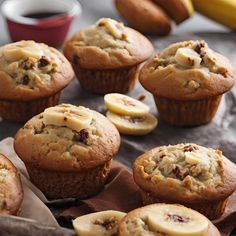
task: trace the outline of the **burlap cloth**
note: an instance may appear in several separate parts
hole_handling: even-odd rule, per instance
[[[126,168],[117,163],[113,163],[113,167],[107,183],[103,191],[94,197],[83,201],[78,201],[72,199],[49,201],[33,186],[28,181],[25,185],[27,198],[24,202],[22,209],[21,217],[4,217],[0,217],[0,235],[3,236],[17,235],[22,236],[32,235],[36,236],[47,235],[74,235],[74,231],[56,226],[58,221],[64,227],[71,227],[71,218],[85,213],[108,209],[112,209],[128,211],[141,205],[140,195],[127,168],[131,168],[133,162],[139,155],[155,146],[185,142],[192,142],[209,147],[221,149],[226,156],[236,163],[236,139],[228,135],[232,130],[230,124],[235,121],[236,113],[236,94],[235,89],[227,94],[223,99],[219,110],[214,120],[210,124],[199,127],[185,129],[173,127],[166,124],[160,120],[157,129],[152,133],[146,136],[140,137],[122,136],[122,141],[120,150],[115,159],[119,162],[126,166]],[[176,41],[192,39],[196,36],[207,40],[212,47],[230,58],[236,65],[236,34],[202,34],[197,35],[174,36],[153,41],[158,51],[162,49],[169,44]],[[64,90],[61,102],[66,102],[78,105],[84,105],[99,112],[104,113],[105,109],[103,97],[88,93],[80,89],[78,81],[74,81],[71,85]],[[225,214],[216,224],[221,231],[223,235],[228,235],[236,225],[236,197],[235,193],[231,198]],[[145,96],[144,102],[150,106],[153,114],[158,115],[151,94],[147,93],[138,83],[135,88],[129,95],[137,99],[141,95]],[[14,136],[15,133],[21,125],[4,121],[0,123],[0,137]],[[23,178],[27,181],[27,173],[23,171]],[[22,217],[34,219],[37,221],[28,220]],[[9,143],[13,141],[8,139]],[[37,199],[36,203],[33,199]]]

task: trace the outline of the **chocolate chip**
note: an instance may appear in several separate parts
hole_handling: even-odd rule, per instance
[[[73,58],[73,62],[72,60],[73,64],[78,65],[79,65],[79,63],[80,59],[78,55],[74,55]]]
[[[175,222],[183,223],[187,223],[189,220],[189,218],[188,217],[184,217],[174,214],[169,214],[167,215],[169,220]]]
[[[73,139],[74,141],[81,142],[85,144],[87,144],[87,140],[89,137],[89,133],[87,129],[83,129],[80,131],[75,133]]]
[[[22,84],[24,85],[28,85],[28,84],[30,80],[28,76],[26,74],[22,79]]]
[[[190,144],[185,146],[184,145],[184,150],[182,151],[187,152],[191,152],[199,149],[198,148],[198,147]]]
[[[198,53],[199,55],[201,53],[201,49],[205,46],[204,45],[203,43],[199,43],[199,45],[198,43],[194,49],[194,51]]]
[[[21,61],[19,65],[19,67],[25,69],[23,70],[28,70],[33,68],[34,65],[33,62],[28,59],[24,59],[26,60]]]
[[[94,224],[99,225],[103,227],[107,230],[110,230],[114,228],[117,222],[115,220],[111,219],[106,219],[103,221],[98,219],[98,220],[95,221]]]
[[[39,59],[38,66],[39,68],[44,67],[48,65],[49,65],[50,62],[49,61],[45,56],[43,56]]]
[[[67,117],[63,117],[65,118],[62,120],[67,121]]]
[[[183,178],[181,174],[180,168],[177,166],[175,166],[175,167],[172,171],[178,179],[182,180]]]

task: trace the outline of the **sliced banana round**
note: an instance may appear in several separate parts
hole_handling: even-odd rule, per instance
[[[73,226],[78,236],[109,236],[116,235],[117,233],[118,227],[121,220],[126,214],[122,212],[118,211],[109,210],[107,211],[103,211],[86,215],[76,218],[73,222]]]
[[[43,52],[38,45],[34,43],[25,45],[17,43],[13,43],[15,44],[10,44],[5,46],[3,49],[3,54],[7,61],[16,61],[22,59],[26,59],[30,57],[37,58],[35,59],[39,59],[43,56]]]
[[[148,213],[148,224],[150,228],[154,231],[159,231],[168,235],[175,236],[201,236],[208,230],[208,226],[209,222],[206,217],[199,213],[189,208],[183,207],[185,206],[166,204],[161,204],[155,208],[155,212],[154,210]]]
[[[175,61],[180,65],[186,67],[199,68],[202,60],[199,54],[192,49],[187,47],[183,47],[185,48],[179,48],[176,53],[175,56]]]
[[[106,114],[107,118],[116,126],[120,133],[124,134],[133,135],[145,135],[149,133],[154,130],[157,125],[158,122],[156,117],[149,113],[143,116],[135,117],[128,116],[124,116],[108,111]]]
[[[128,96],[122,94],[116,93],[109,93],[111,94],[106,94],[104,97],[106,107],[111,111],[115,113],[117,113],[123,115],[137,116],[141,116],[147,114],[150,110],[150,108],[148,106],[141,102]]]
[[[46,126],[47,125],[66,126],[78,132],[82,130],[83,129],[88,128],[92,120],[92,112],[87,108],[81,106],[77,107],[72,105],[66,104],[62,104],[57,106],[48,108],[43,112],[43,122]]]

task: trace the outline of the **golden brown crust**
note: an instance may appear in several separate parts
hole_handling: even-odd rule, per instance
[[[23,198],[23,190],[21,182],[20,175],[16,168],[4,155],[0,154],[0,214],[7,215],[16,215],[19,211]],[[6,173],[1,176],[1,171],[3,171]]]
[[[54,56],[58,58],[59,64],[57,69],[51,76],[50,83],[44,83],[39,82],[35,84],[33,88],[29,88],[29,86],[20,85],[16,86],[15,78],[2,69],[0,72],[0,99],[18,101],[16,100],[25,101],[32,100],[50,96],[58,92],[68,85],[70,81],[74,78],[74,73],[72,68],[70,64],[66,58],[57,50],[53,48],[49,47],[50,53],[54,54]],[[38,44],[42,47],[48,47],[44,44]]]
[[[209,202],[211,203],[226,199],[229,196],[235,191],[236,187],[236,177],[234,176],[236,165],[222,155],[222,166],[223,170],[222,177],[222,183],[215,186],[208,185],[204,187],[203,185],[194,191],[187,187],[181,184],[177,184],[176,179],[174,178],[155,178],[156,180],[151,181],[151,176],[144,172],[144,168],[145,162],[162,148],[165,148],[165,146],[155,148],[145,153],[136,159],[133,167],[133,171],[134,179],[137,185],[143,190],[147,192],[160,199],[176,202],[184,204],[185,203],[195,204],[196,203],[205,203]],[[185,181],[186,177],[183,181]]]
[[[71,62],[77,62],[81,68],[98,70],[123,68],[139,64],[147,59],[152,55],[154,50],[152,45],[148,39],[144,36],[138,32],[130,28],[126,27],[123,28],[123,31],[126,36],[128,41],[122,40],[117,40],[110,36],[106,31],[103,35],[100,31],[99,38],[100,36],[100,42],[88,42],[89,45],[84,45],[82,46],[77,44],[78,41],[85,42],[91,32],[95,34],[97,30],[96,26],[91,26],[77,33],[70,39],[64,44],[63,52],[67,59]],[[98,45],[102,43],[105,45]]]
[[[178,24],[179,24],[190,17],[191,15],[186,6],[183,2],[183,0],[167,0],[169,1],[163,0],[153,0],[164,9],[170,17],[171,18]]]
[[[162,9],[150,0],[115,0],[116,7],[121,16],[126,20],[127,20],[130,25],[143,33],[158,35],[166,35],[170,33],[171,29],[171,22],[168,17]]]
[[[147,206],[139,208],[138,208],[128,213],[121,221],[119,226],[118,235],[121,236],[130,236],[134,235],[134,231],[138,235],[150,235],[158,235],[156,236],[167,235],[161,233],[150,231],[148,226],[145,227],[146,220],[147,222],[147,217],[148,213],[156,210],[155,208],[160,204],[152,204]],[[219,236],[221,235],[217,228],[209,221],[208,230],[202,235],[205,236]],[[128,226],[128,222],[133,222],[132,232],[131,232],[129,227]],[[139,227],[138,223],[138,220],[141,220],[139,219],[143,220]],[[137,228],[137,231],[134,230],[134,227]],[[139,230],[143,227],[143,231]]]
[[[41,113],[26,123],[24,127],[17,132],[14,144],[15,151],[24,162],[36,166],[40,166],[41,169],[66,172],[71,171],[85,170],[91,168],[101,165],[112,159],[119,149],[120,143],[120,135],[116,128],[104,116],[97,112],[92,111],[95,130],[94,140],[91,141],[91,144],[87,145],[73,139],[74,135],[74,131],[67,127],[51,126],[44,126]]]
[[[194,45],[201,44],[201,41],[187,41],[174,44],[166,49],[143,67],[140,73],[140,82],[146,89],[155,95],[171,99],[180,100],[199,100],[222,94],[231,89],[234,84],[236,77],[236,72],[234,67],[227,58],[211,50],[209,54],[213,59],[209,57],[212,61],[208,64],[208,62],[204,62],[204,65],[199,68],[182,68],[177,65],[173,58],[178,47],[194,47]],[[206,50],[209,50],[206,43],[202,42],[206,45]],[[204,55],[208,56],[208,51]]]

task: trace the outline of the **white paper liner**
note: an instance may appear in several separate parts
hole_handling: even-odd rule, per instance
[[[55,218],[49,209],[44,203],[48,202],[48,201],[42,192],[30,182],[28,174],[24,164],[14,151],[13,145],[14,139],[12,138],[6,138],[0,142],[0,152],[8,158],[16,167],[20,171],[24,192],[24,197],[20,213],[19,213],[18,217],[22,217],[26,218],[33,219],[44,225],[49,226],[59,226]]]

